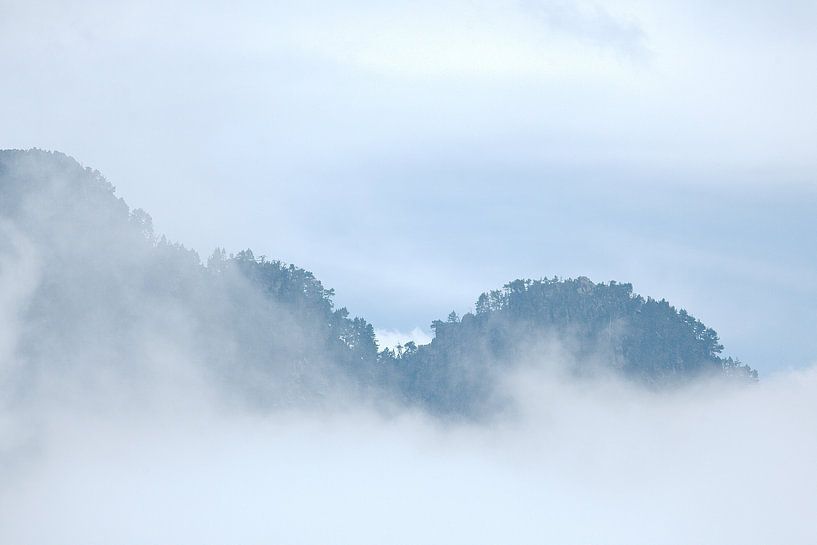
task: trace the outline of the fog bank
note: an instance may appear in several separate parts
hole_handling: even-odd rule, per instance
[[[362,407],[332,413],[302,410],[268,413],[232,411],[208,403],[154,404],[139,411],[39,411],[36,427],[15,428],[22,415],[4,413],[0,433],[4,472],[0,473],[0,542],[12,544],[291,543],[400,543],[721,544],[813,543],[817,536],[813,510],[817,502],[817,476],[813,469],[817,446],[812,420],[817,411],[817,372],[812,369],[765,380],[756,386],[724,389],[723,385],[702,384],[669,394],[650,393],[610,380],[569,384],[526,373],[508,384],[517,408],[486,422],[451,423],[408,412],[385,414]]]

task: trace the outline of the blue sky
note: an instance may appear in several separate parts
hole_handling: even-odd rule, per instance
[[[0,147],[59,149],[104,172],[131,206],[148,209],[158,229],[206,254],[218,244],[233,252],[244,247],[309,268],[338,293],[336,300],[384,330],[410,332],[455,309],[465,313],[480,293],[518,277],[586,275],[597,281],[630,281],[641,294],[668,298],[719,331],[728,351],[766,373],[817,362],[817,101],[817,6],[813,2],[579,1],[298,2],[90,2],[4,1],[0,6]]]

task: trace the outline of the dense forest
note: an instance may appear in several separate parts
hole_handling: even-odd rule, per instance
[[[492,405],[504,371],[525,364],[534,366],[556,361],[569,363],[561,372],[577,378],[595,373],[614,373],[650,387],[666,387],[701,376],[718,376],[753,381],[758,373],[734,358],[721,356],[723,348],[715,331],[667,301],[641,297],[625,282],[594,283],[587,278],[516,280],[477,298],[473,312],[433,321],[434,340],[423,347],[410,342],[395,349],[379,349],[372,324],[333,304],[333,290],[325,288],[313,274],[295,266],[257,256],[249,249],[229,254],[219,247],[203,262],[195,252],[154,233],[150,216],[140,209],[131,210],[101,175],[59,152],[0,150],[0,285],[5,284],[2,316],[14,333],[13,342],[0,343],[0,357],[15,364],[3,366],[3,382],[15,385],[23,398],[31,385],[47,385],[55,375],[87,385],[89,376],[119,377],[135,384],[181,360],[202,371],[218,388],[239,401],[264,406],[287,406],[305,401],[335,403],[352,393],[363,398],[396,400],[440,413],[469,414]]]

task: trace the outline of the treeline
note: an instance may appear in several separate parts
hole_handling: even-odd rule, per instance
[[[536,365],[539,359],[576,375],[612,371],[652,387],[677,385],[697,377],[719,375],[749,381],[757,380],[757,372],[738,360],[722,356],[723,347],[716,332],[683,310],[679,310],[665,301],[635,295],[631,283],[594,283],[585,277],[567,279],[515,280],[499,290],[483,293],[476,301],[475,312],[459,317],[455,312],[430,324],[435,336],[430,344],[418,346],[411,341],[392,349],[379,349],[372,325],[361,318],[350,318],[346,308],[334,309],[333,290],[326,289],[310,272],[279,262],[255,257],[249,249],[229,257],[218,249],[208,261],[208,270],[223,271],[232,266],[252,282],[272,301],[284,304],[305,323],[319,324],[304,347],[321,347],[316,353],[327,353],[364,387],[386,387],[405,401],[444,412],[472,412],[492,398],[498,375],[521,362]]]
[[[475,396],[488,396],[496,380],[496,374],[519,362],[531,365],[549,365],[559,371],[574,375],[614,372],[652,387],[677,385],[697,377],[718,375],[745,381],[757,381],[757,372],[734,358],[721,356],[723,349],[716,332],[683,310],[678,310],[666,301],[643,297],[633,293],[632,285],[623,283],[593,283],[588,278],[514,280],[501,289],[482,294],[476,301],[475,312],[459,317],[453,311],[446,320],[433,321],[434,340],[428,345],[417,347],[413,344],[380,354],[384,361],[399,360],[406,376],[404,390],[407,396],[443,410],[457,411],[470,407]]]
[[[318,400],[330,403],[337,392],[396,399],[438,412],[469,414],[491,403],[502,374],[521,361],[535,365],[558,360],[572,375],[611,371],[652,386],[673,384],[709,373],[753,381],[758,374],[735,359],[723,357],[718,335],[686,312],[661,301],[634,295],[631,284],[592,282],[588,278],[517,280],[478,297],[473,312],[432,322],[434,340],[424,347],[409,343],[396,349],[379,349],[372,324],[334,305],[333,294],[310,271],[242,251],[232,255],[218,248],[204,265],[195,252],[156,236],[148,213],[129,209],[100,174],[61,154],[33,150],[0,152],[0,258],[21,268],[29,261],[38,272],[19,317],[23,323],[15,347],[15,359],[21,363],[16,378],[25,383],[34,377],[80,369],[131,370],[151,362],[160,370],[179,358],[197,363],[221,387],[252,403],[275,406]]]

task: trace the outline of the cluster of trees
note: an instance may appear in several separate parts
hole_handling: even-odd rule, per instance
[[[280,261],[270,261],[263,256],[256,258],[249,248],[227,258],[225,250],[218,248],[208,260],[208,272],[218,276],[235,272],[251,282],[268,301],[280,307],[290,319],[304,326],[299,337],[305,356],[309,353],[318,354],[340,365],[349,373],[359,378],[371,378],[378,359],[378,350],[373,326],[361,317],[352,317],[346,308],[335,308],[333,299],[334,289],[326,289],[311,272]]]
[[[482,294],[477,300],[474,313],[467,313],[461,318],[453,311],[445,321],[435,320],[431,326],[436,336],[430,344],[409,349],[396,356],[405,372],[404,393],[410,398],[446,411],[460,411],[470,409],[475,397],[489,395],[497,373],[518,362],[527,362],[533,365],[555,365],[562,372],[577,374],[612,371],[645,384],[657,387],[681,383],[703,375],[719,375],[749,381],[757,380],[757,372],[736,359],[721,357],[723,349],[716,332],[683,310],[678,310],[667,302],[634,294],[631,283],[594,283],[587,278],[554,279],[516,280],[497,290]]]
[[[129,368],[174,352],[201,363],[222,384],[231,385],[244,396],[264,404],[287,404],[309,396],[324,398],[340,383],[365,395],[384,395],[441,412],[468,413],[487,405],[502,374],[516,362],[558,359],[573,373],[585,373],[601,367],[648,384],[662,385],[709,373],[752,380],[758,374],[735,359],[721,357],[723,348],[715,331],[665,301],[637,296],[629,283],[596,284],[586,278],[568,279],[517,280],[477,298],[475,312],[432,322],[434,340],[423,347],[410,342],[393,349],[379,350],[372,324],[334,305],[333,294],[311,272],[243,250],[232,256],[217,248],[204,265],[195,252],[154,235],[151,218],[143,210],[131,210],[102,176],[62,154],[33,151],[0,151],[0,251],[7,260],[17,259],[2,238],[15,238],[36,249],[40,273],[21,319],[26,323],[15,350],[27,369],[53,371],[55,362],[63,369],[89,364]]]

